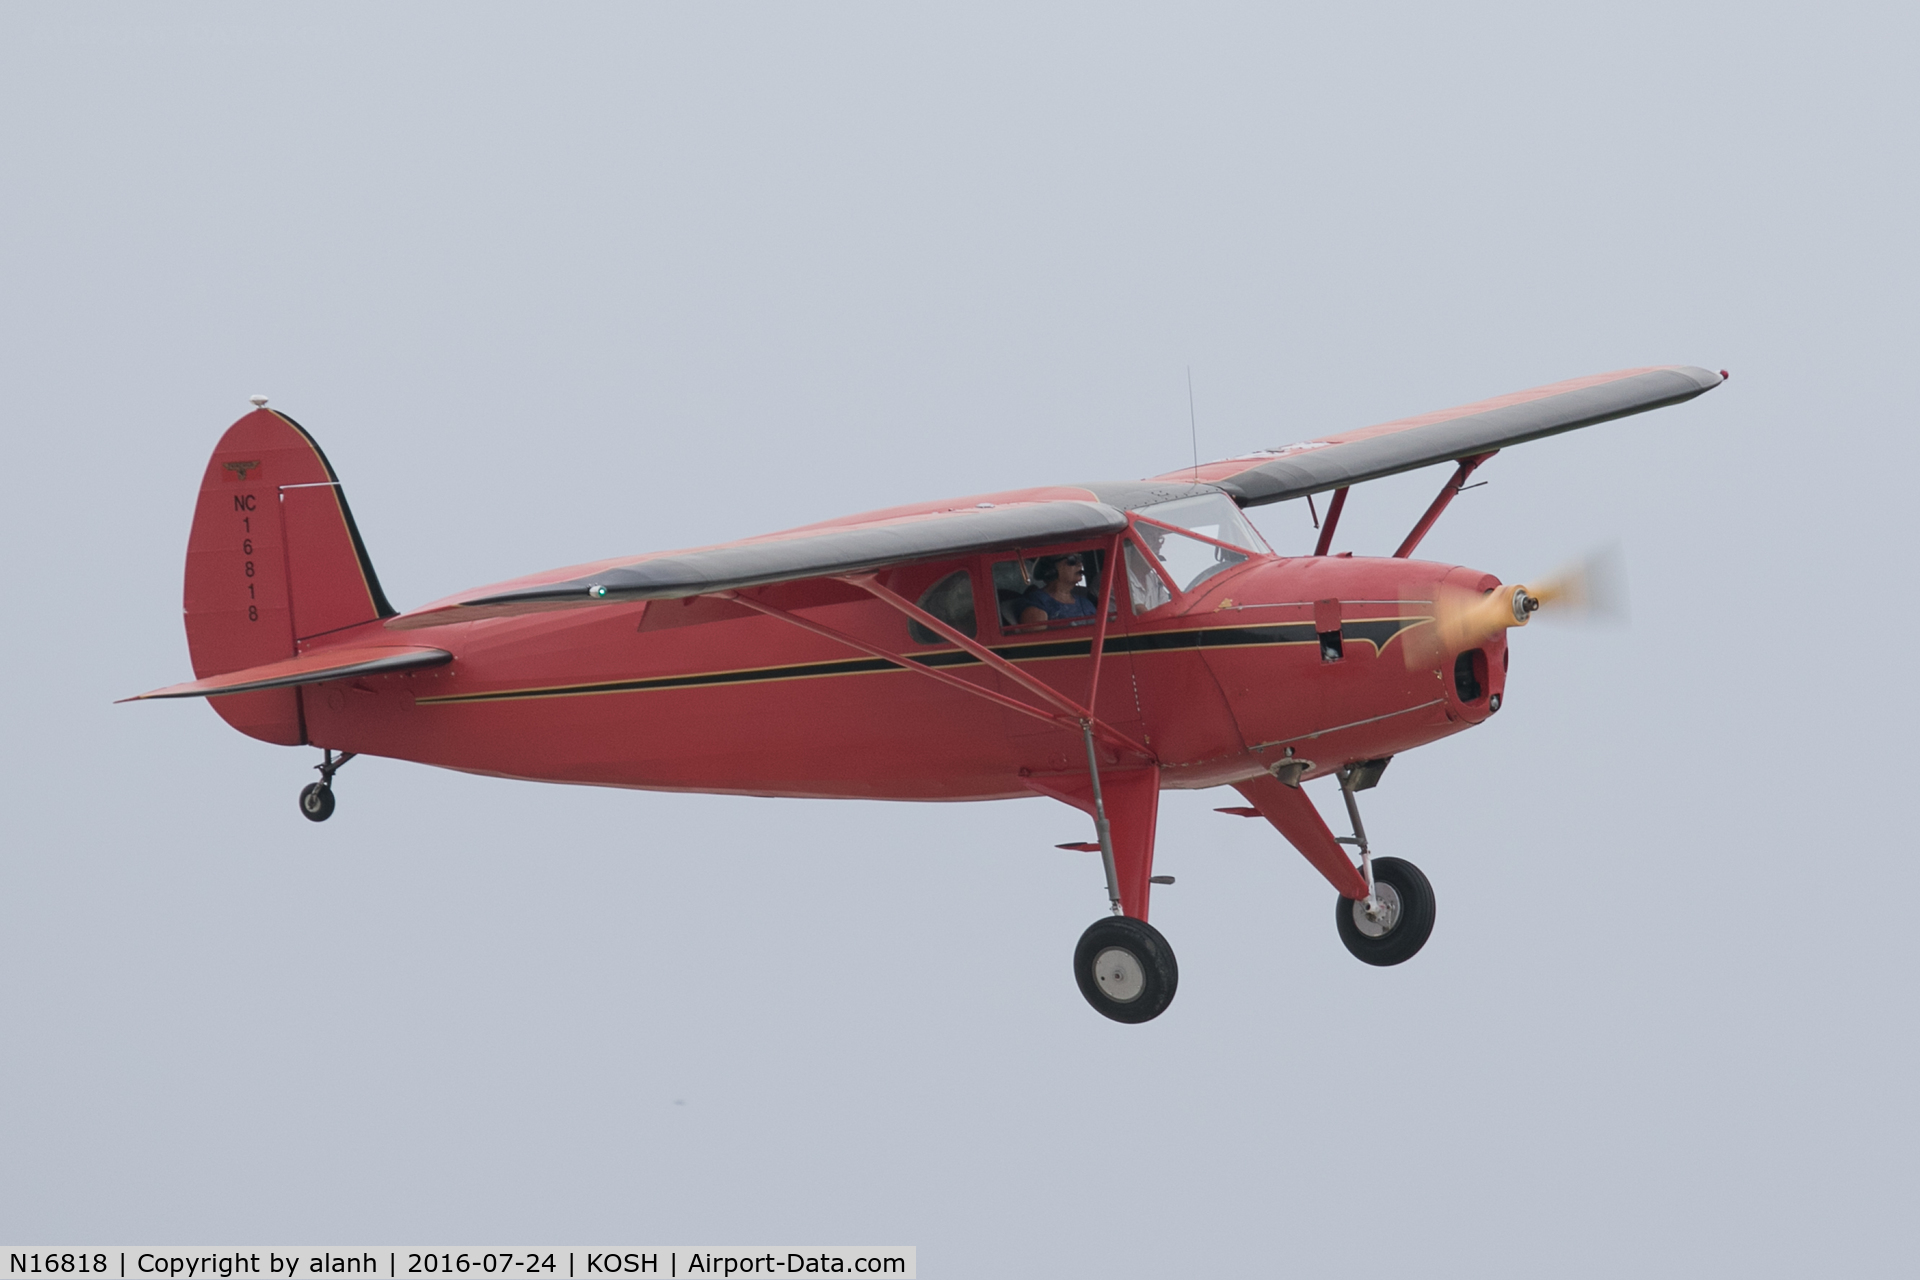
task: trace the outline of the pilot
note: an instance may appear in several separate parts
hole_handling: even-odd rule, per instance
[[[1018,599],[1018,622],[1023,625],[1094,616],[1097,607],[1089,592],[1079,585],[1084,577],[1083,559],[1077,552],[1059,557],[1043,557],[1037,561],[1033,573],[1033,586]]]

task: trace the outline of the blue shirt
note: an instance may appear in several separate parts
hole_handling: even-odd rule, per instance
[[[1061,602],[1037,584],[1018,599],[1019,611],[1023,613],[1026,608],[1037,608],[1045,612],[1049,621],[1093,616],[1096,612],[1096,604],[1085,590],[1078,587],[1074,588],[1074,599],[1069,602]]]

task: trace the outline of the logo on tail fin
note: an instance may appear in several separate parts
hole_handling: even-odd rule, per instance
[[[250,470],[259,468],[262,464],[258,459],[253,461],[231,462],[226,462],[222,464],[226,470],[236,473],[239,479],[244,481]]]

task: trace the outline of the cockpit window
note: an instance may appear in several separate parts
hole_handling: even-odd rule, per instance
[[[1236,504],[1224,494],[1216,493],[1145,506],[1137,509],[1136,514],[1157,522],[1189,530],[1208,538],[1258,554],[1271,554],[1270,549]]]
[[[1165,567],[1169,578],[1184,592],[1192,590],[1209,578],[1248,559],[1246,554],[1207,542],[1146,522],[1134,524],[1134,531]]]
[[[971,577],[967,570],[959,570],[939,579],[923,593],[917,603],[920,609],[969,638],[978,636]],[[917,621],[909,620],[910,637],[918,644],[946,644],[946,640]]]
[[[1002,631],[1036,630],[1093,624],[1097,617],[1105,557],[1102,551],[1091,549],[996,562],[992,569]],[[1117,613],[1118,600],[1109,601],[1109,617]]]
[[[1129,541],[1125,544],[1125,560],[1132,611],[1136,616],[1170,602],[1172,595],[1163,579],[1147,562],[1133,542]]]

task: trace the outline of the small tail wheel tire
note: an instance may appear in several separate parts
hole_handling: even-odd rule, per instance
[[[304,817],[313,822],[324,822],[333,814],[335,807],[335,800],[330,786],[324,783],[312,783],[301,790],[299,800],[300,811]]]
[[[1074,955],[1075,975],[1083,996],[1096,1011],[1115,1022],[1142,1023],[1161,1015],[1172,1001],[1178,985],[1178,970],[1174,954],[1164,935],[1143,920],[1117,916],[1100,919],[1083,933]]]
[[[1389,966],[1404,963],[1420,951],[1430,936],[1436,919],[1436,902],[1429,880],[1414,864],[1398,858],[1384,857],[1372,860],[1377,897],[1382,909],[1375,918],[1367,915],[1365,901],[1342,898],[1336,902],[1336,923],[1342,942],[1355,957],[1370,965]]]

